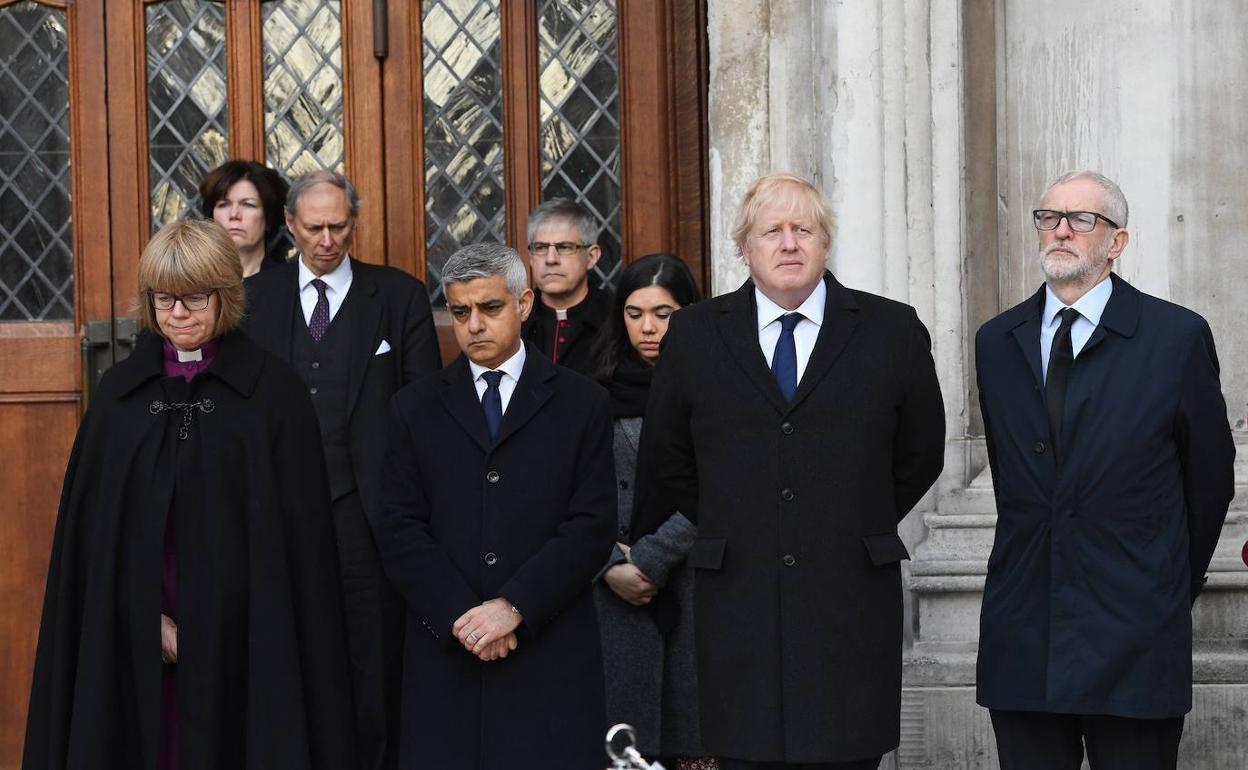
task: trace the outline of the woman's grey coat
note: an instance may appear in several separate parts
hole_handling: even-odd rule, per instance
[[[639,540],[631,549],[632,562],[680,606],[680,621],[664,636],[660,631],[649,608],[630,605],[613,592],[602,578],[608,568],[627,560],[617,545],[594,585],[602,641],[607,690],[607,714],[609,723],[627,722],[637,729],[639,748],[647,756],[690,757],[701,756],[693,623],[693,571],[684,568],[684,560],[696,536],[696,526],[677,513],[652,534]],[[614,455],[618,489],[619,541],[628,541],[632,513],[637,450],[642,422],[640,417],[621,418],[614,421]]]

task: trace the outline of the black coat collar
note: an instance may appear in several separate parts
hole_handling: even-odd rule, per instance
[[[440,372],[443,402],[449,413],[485,452],[502,443],[531,419],[554,393],[549,381],[560,375],[559,368],[531,344],[523,342],[526,346],[525,361],[520,378],[509,401],[496,439],[491,439],[485,421],[483,408],[478,397],[467,358],[462,354]]]
[[[1134,336],[1138,325],[1142,307],[1142,293],[1116,274],[1110,273],[1113,289],[1099,323],[1081,351],[1081,355],[1102,343],[1109,331],[1125,339]],[[1031,368],[1037,386],[1043,387],[1039,342],[1040,329],[1046,297],[1045,285],[1041,285],[1031,297],[1007,311],[1003,315],[1004,327],[1011,333]]]
[[[781,414],[786,414],[801,403],[814,389],[846,347],[859,322],[857,301],[852,292],[839,283],[829,271],[825,271],[824,280],[827,291],[823,318],[814,348],[792,401],[787,401],[781,393],[759,345],[757,311],[754,283],[750,278],[721,304],[720,311],[726,315],[721,337],[740,367]]]
[[[235,330],[220,337],[221,347],[203,376],[214,376],[245,398],[250,397],[263,370],[264,352],[243,333]],[[145,330],[140,334],[130,357],[116,366],[116,377],[123,396],[149,381],[163,377],[163,338],[153,332]]]

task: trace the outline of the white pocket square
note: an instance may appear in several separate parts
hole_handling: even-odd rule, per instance
[[[390,344],[384,338],[374,355],[380,355],[389,352],[391,348]]]

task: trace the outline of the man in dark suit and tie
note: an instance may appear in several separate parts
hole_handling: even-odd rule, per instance
[[[290,189],[286,209],[287,225],[299,250],[299,261],[259,273],[246,281],[247,301],[246,331],[263,347],[294,365],[309,388],[317,413],[328,474],[337,539],[356,708],[361,770],[396,767],[398,746],[393,733],[397,724],[403,625],[402,599],[384,577],[365,514],[379,505],[385,429],[390,398],[403,385],[441,366],[434,325],[425,287],[421,282],[397,269],[360,262],[348,255],[360,203],[353,187],[342,174],[322,170],[296,178]]]
[[[514,250],[498,244],[476,244],[457,251],[444,266],[441,278],[461,356],[443,370],[401,390],[394,400],[381,508],[371,517],[386,570],[408,605],[400,763],[406,769],[500,770],[516,767],[573,770],[602,766],[605,713],[601,652],[590,583],[611,550],[615,537],[616,497],[608,397],[601,387],[569,369],[557,366],[520,339],[521,324],[534,303],[523,261]]]
[[[1051,184],[1034,214],[1046,284],[1029,299],[985,324],[976,336],[978,379],[998,516],[982,606],[976,700],[989,709],[1004,770],[1078,770],[1086,753],[1093,770],[1175,769],[1185,714],[1192,706],[1192,605],[1200,591],[1233,493],[1233,447],[1211,329],[1199,314],[1140,292],[1110,271],[1128,243],[1126,201],[1117,184],[1098,173],[1078,170]]]
[[[678,511],[697,523],[698,536],[687,560],[695,570],[696,642],[703,742],[727,770],[774,768],[873,769],[899,742],[902,624],[900,561],[909,558],[896,526],[936,480],[944,464],[944,409],[926,330],[910,306],[844,287],[824,268],[834,233],[831,212],[820,191],[804,178],[773,173],[754,182],[744,199],[733,236],[752,276],[738,291],[673,313],[652,385],[639,456],[638,538]]]

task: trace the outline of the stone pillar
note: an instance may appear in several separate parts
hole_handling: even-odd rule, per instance
[[[946,468],[935,487],[900,528],[914,559],[906,568],[908,622],[901,747],[889,761],[894,768],[996,768],[988,714],[973,702],[979,607],[997,517],[973,400],[973,337],[978,323],[1021,300],[1040,284],[1029,214],[1046,181],[1071,166],[1092,165],[1119,179],[1132,206],[1132,238],[1122,272],[1143,289],[1188,305],[1209,317],[1217,338],[1231,417],[1241,441],[1248,436],[1248,306],[1234,288],[1248,266],[1237,254],[1248,232],[1248,128],[1231,86],[1248,75],[1248,54],[1233,41],[1248,24],[1248,11],[1236,5],[1176,0],[1141,7],[1135,0],[1059,0],[1042,6],[1020,0],[708,0],[711,79],[709,101],[713,288],[716,294],[735,289],[747,275],[728,235],[740,200],[753,177],[781,168],[807,175],[823,187],[840,221],[829,265],[844,284],[913,304],[929,329],[947,411]],[[1211,569],[1207,594],[1196,604],[1195,700],[1180,765],[1186,768],[1248,767],[1248,576],[1237,555],[1248,530],[1248,447],[1241,446],[1238,496]]]

